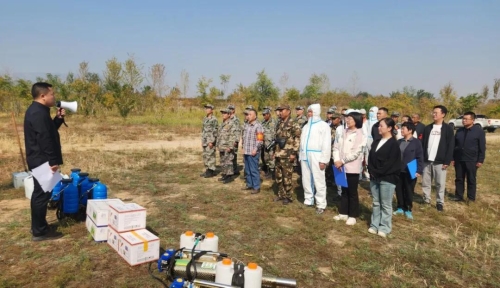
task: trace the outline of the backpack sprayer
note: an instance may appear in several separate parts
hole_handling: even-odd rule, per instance
[[[152,277],[163,284],[164,287],[175,288],[204,288],[208,287],[229,288],[244,288],[263,287],[267,288],[276,287],[297,287],[296,280],[267,275],[262,275],[262,268],[258,267],[255,263],[250,263],[246,267],[242,261],[235,259],[229,259],[227,254],[218,252],[203,250],[196,250],[199,244],[205,240],[206,236],[200,233],[193,233],[194,244],[191,250],[185,248],[175,249],[167,249],[160,257],[157,263],[158,272],[166,272],[166,279],[172,284],[168,287],[163,280],[153,275],[149,266],[149,271]]]

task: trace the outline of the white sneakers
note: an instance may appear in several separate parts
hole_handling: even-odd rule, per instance
[[[340,214],[335,216],[332,218],[336,221],[346,221],[346,225],[355,225],[356,223],[356,219],[352,217],[348,217],[348,215],[346,215]]]
[[[347,216],[349,215],[347,215],[340,214],[335,216],[334,215],[333,220],[338,221],[342,220],[343,221],[347,221],[349,217]]]
[[[356,219],[352,217],[349,217],[346,222],[346,225],[355,225],[356,223]]]
[[[383,232],[379,231],[377,233],[377,230],[373,228],[370,227],[368,230],[368,231],[370,234],[374,234],[382,237],[385,238],[387,237],[387,234]]]

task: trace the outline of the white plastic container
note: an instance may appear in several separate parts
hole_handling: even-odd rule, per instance
[[[195,238],[194,233],[193,231],[186,231],[185,233],[181,234],[180,239],[180,248],[184,248],[190,251],[193,247],[195,242],[194,239]],[[195,249],[198,250],[200,249]]]
[[[244,283],[244,287],[247,288],[261,288],[262,286],[262,281],[263,269],[255,263],[247,263],[249,264],[245,267],[244,278],[245,278]]]
[[[217,235],[216,235],[212,232],[208,232],[205,234],[205,238],[204,240],[200,242],[200,249],[197,250],[203,250],[207,251],[218,252],[218,242],[219,240]]]
[[[24,181],[23,180],[29,176],[31,175],[27,172],[14,172],[13,174],[12,172],[13,185],[15,189],[17,189],[23,187],[24,183]]]
[[[215,282],[220,284],[231,285],[234,272],[234,269],[232,260],[228,258],[224,258],[223,260],[218,262],[216,267],[216,271]],[[246,286],[246,279],[245,281],[245,288]],[[246,278],[246,273],[245,276]]]
[[[31,199],[32,194],[34,189],[34,182],[33,177],[34,176],[30,175],[29,176],[23,179],[25,192],[25,197],[29,199]]]

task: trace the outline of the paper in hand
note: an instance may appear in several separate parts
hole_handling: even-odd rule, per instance
[[[50,167],[48,162],[45,162],[45,163],[33,169],[31,173],[36,180],[37,180],[41,187],[45,192],[51,192],[53,189],[62,178],[61,174],[58,172],[53,173]]]

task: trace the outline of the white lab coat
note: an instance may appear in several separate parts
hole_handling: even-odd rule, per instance
[[[325,209],[327,205],[326,198],[326,193],[325,170],[320,170],[319,163],[325,163],[327,167],[331,157],[331,131],[329,125],[320,118],[321,108],[319,104],[313,104],[308,107],[308,110],[312,110],[313,116],[309,118],[307,123],[302,129],[299,153],[300,153],[300,158],[302,173],[302,183],[304,191],[304,204],[308,205],[312,205],[316,202],[316,208]]]

